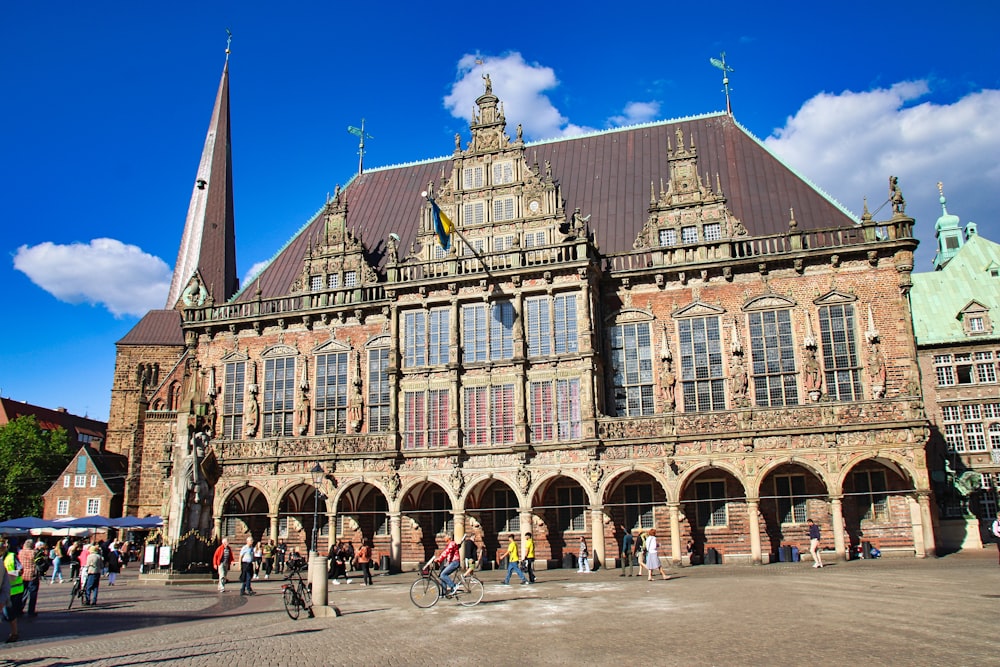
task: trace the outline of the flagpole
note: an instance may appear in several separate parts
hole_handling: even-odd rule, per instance
[[[452,230],[462,241],[465,245],[473,254],[480,263],[485,273],[491,278],[495,278],[479,252],[471,245],[463,234],[459,230],[456,223],[452,223]],[[429,202],[435,203],[433,197],[429,192],[425,191],[420,194]]]

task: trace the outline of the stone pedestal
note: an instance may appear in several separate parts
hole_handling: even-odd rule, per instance
[[[944,551],[969,550],[982,549],[983,545],[980,530],[980,524],[978,518],[967,518],[963,519],[940,519],[936,532],[938,548]]]

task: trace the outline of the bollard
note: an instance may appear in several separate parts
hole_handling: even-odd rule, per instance
[[[335,606],[329,604],[328,593],[328,580],[327,559],[315,552],[310,552],[308,575],[312,591],[313,612],[316,617],[326,617],[330,616],[337,617],[341,615],[340,610]]]

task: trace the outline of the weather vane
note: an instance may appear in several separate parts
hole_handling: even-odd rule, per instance
[[[732,110],[731,105],[728,73],[735,70],[726,64],[726,55],[724,51],[720,55],[721,59],[714,58],[710,58],[710,63],[715,67],[723,71],[723,82],[725,90],[727,109],[727,114],[732,115]]]
[[[363,117],[360,128],[350,126],[347,128],[349,133],[359,137],[360,141],[359,148],[359,169],[358,174],[361,175],[363,171],[363,162],[365,139],[373,139],[374,137],[366,133],[364,129],[365,125],[365,120]]]
[[[229,56],[231,52],[230,46],[232,39],[232,33],[228,28],[226,29],[227,35],[227,44],[225,52],[226,56],[226,63],[228,63]]]

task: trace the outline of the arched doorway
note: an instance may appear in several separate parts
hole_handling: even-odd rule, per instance
[[[260,490],[252,486],[245,486],[233,492],[224,502],[221,520],[221,537],[228,537],[231,543],[238,547],[249,536],[256,542],[269,534],[269,506],[266,498]]]
[[[730,471],[716,467],[703,468],[687,480],[681,493],[681,501],[684,518],[681,524],[681,548],[691,553],[692,563],[705,562],[713,550],[721,556],[729,555],[735,559],[751,560],[751,550],[745,487]]]
[[[289,551],[298,550],[304,557],[315,543],[318,553],[325,554],[327,550],[328,518],[324,501],[324,496],[320,495],[317,503],[316,488],[309,484],[299,484],[286,491],[279,502],[278,515],[278,538],[286,542]]]
[[[762,545],[770,555],[770,563],[779,561],[779,550],[782,545],[797,546],[801,554],[808,551],[809,541],[807,519],[813,519],[817,524],[828,528],[832,525],[829,502],[829,492],[823,480],[811,468],[790,461],[771,470],[762,479],[759,491],[759,509],[764,528],[765,541]],[[833,546],[831,539],[827,546]]]
[[[533,535],[535,544],[536,561],[545,560],[547,567],[576,567],[574,555],[579,553],[579,537],[585,537],[591,550],[597,545],[590,545],[592,524],[589,510],[590,502],[588,493],[578,481],[568,476],[558,475],[546,480],[537,490],[532,504],[534,514],[540,517],[543,523],[541,531],[536,528]]]
[[[372,546],[373,555],[391,554],[390,523],[388,509],[388,503],[382,492],[375,486],[365,483],[356,483],[344,490],[339,497],[336,510],[335,540],[352,543],[357,551],[363,539],[367,539]]]
[[[908,473],[897,463],[888,459],[875,458],[858,461],[846,471],[843,480],[843,510],[848,552],[853,555],[862,543],[867,542],[880,549],[916,549],[913,516],[913,495],[916,490]]]
[[[401,538],[401,561],[421,565],[439,550],[445,546],[449,537],[454,536],[454,518],[451,498],[442,487],[432,482],[420,482],[406,491],[401,504],[402,523]]]
[[[465,504],[466,510],[466,530],[477,536],[477,543],[482,545],[481,561],[496,563],[499,552],[506,552],[508,535],[514,534],[519,542],[524,530],[531,530],[530,526],[522,528],[518,496],[509,485],[499,480],[489,479],[473,487],[468,493]],[[539,557],[539,540],[536,535],[536,562]]]
[[[611,543],[606,550],[608,567],[615,565],[611,560],[612,556],[618,557],[625,532],[634,532],[639,535],[651,528],[655,528],[658,535],[659,549],[661,559],[671,559],[670,545],[672,537],[670,531],[670,522],[666,506],[667,499],[663,487],[651,474],[641,471],[628,471],[616,477],[608,487],[604,505],[606,514],[611,518],[609,541]]]

